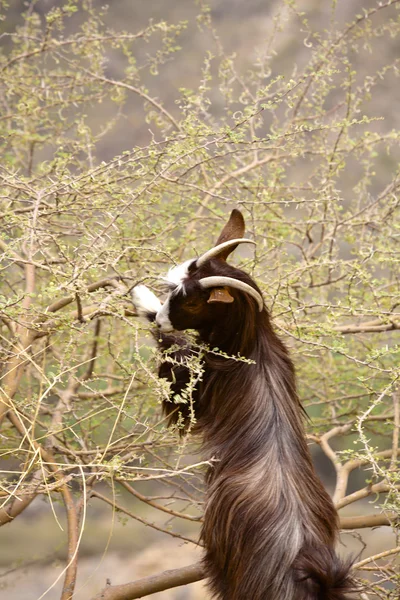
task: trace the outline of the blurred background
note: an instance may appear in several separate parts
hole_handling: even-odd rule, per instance
[[[172,117],[179,118],[183,90],[197,90],[203,75],[204,59],[212,47],[214,53],[220,44],[226,56],[235,57],[238,80],[258,61],[270,55],[271,72],[265,77],[283,76],[288,80],[308,63],[314,41],[308,39],[299,23],[307,18],[309,30],[319,32],[345,28],[356,16],[377,5],[373,0],[339,0],[332,2],[305,0],[283,6],[281,0],[209,0],[210,14],[218,39],[197,20],[202,5],[190,0],[117,0],[110,2],[103,19],[110,29],[137,33],[145,29],[149,22],[166,21],[171,24],[186,22],[177,40],[181,50],[167,57],[157,74],[144,69],[142,79],[150,97],[159,99]],[[109,578],[112,584],[124,583],[168,569],[190,564],[201,558],[201,548],[178,537],[173,538],[142,523],[112,512],[95,497],[89,503],[86,525],[81,545],[76,600],[85,600],[97,593]],[[65,563],[65,536],[59,525],[65,528],[63,512],[56,503],[49,511],[49,500],[40,496],[13,525],[0,529],[0,600],[36,600],[43,597],[53,600],[60,597],[61,582],[55,582]],[[98,141],[95,150],[95,161],[108,161],[135,146],[146,146],[153,138],[140,95],[130,94],[112,129]],[[396,77],[386,77],[380,84],[380,93],[374,94],[369,103],[370,114],[384,118],[371,126],[374,131],[383,133],[399,128],[399,85]],[[42,20],[49,11],[64,3],[51,0],[41,0],[32,3],[12,0],[2,8],[4,20],[0,21],[0,46],[6,58],[12,41],[6,34],[15,32],[23,23],[22,14],[28,11]],[[351,57],[361,79],[399,56],[400,47],[397,39],[381,38],[378,52],[369,52],[367,47]],[[363,542],[348,534],[343,537],[342,553],[360,552],[366,543],[367,551],[379,552],[395,544],[395,535],[389,527],[363,531]],[[153,595],[154,600],[206,600],[209,596],[203,583],[198,583]],[[86,108],[88,122],[93,130],[101,130],[104,124],[116,117],[114,103],[105,101]],[[165,526],[165,516],[142,503],[124,495],[117,499],[145,521]],[[381,189],[397,165],[396,152],[378,158],[378,174],[373,181],[371,191]],[[109,80],[120,80],[126,68],[126,60],[121,52],[109,50],[104,73]],[[335,477],[333,467],[320,451],[313,448],[317,469],[326,486],[332,491]],[[225,104],[218,87],[211,84],[209,112],[216,120],[224,115]],[[148,57],[158,51],[157,40],[152,37],[137,48],[137,64],[147,64]],[[174,532],[198,540],[199,527],[196,522],[184,521],[174,525]],[[63,35],[67,36],[80,28],[86,13],[79,10],[68,21]],[[343,195],[350,194],[357,174],[349,172],[343,180]],[[141,484],[136,488],[143,494],[155,495],[162,492],[157,485]],[[354,474],[349,493],[363,484],[364,474]],[[93,2],[89,4],[101,11],[104,2]],[[375,25],[388,18],[386,14],[376,18]],[[365,510],[370,510],[371,504],[366,499]],[[355,514],[350,506],[347,514]],[[269,128],[267,119],[264,134]],[[273,35],[274,46],[269,45]],[[44,149],[41,159],[47,157]],[[356,512],[360,515],[360,502]]]

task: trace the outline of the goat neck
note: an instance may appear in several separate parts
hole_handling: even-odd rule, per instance
[[[313,562],[314,556],[325,552],[327,562],[323,571],[328,578],[334,566],[334,546],[337,530],[337,515],[330,499],[315,473],[304,435],[301,407],[296,393],[294,369],[285,347],[273,331],[267,311],[259,313],[254,302],[241,295],[235,302],[227,318],[215,324],[211,331],[200,332],[200,336],[229,355],[240,355],[252,363],[212,354],[207,356],[198,427],[203,433],[204,446],[217,460],[208,473],[208,494],[202,535],[206,549],[205,563],[213,591],[223,600],[278,600],[319,599],[330,600],[330,596],[306,595],[306,585],[296,580],[304,562]]]

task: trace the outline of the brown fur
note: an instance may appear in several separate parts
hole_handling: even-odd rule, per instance
[[[345,600],[354,586],[349,575],[350,565],[339,561],[334,549],[338,531],[336,510],[314,470],[303,430],[303,411],[296,392],[294,369],[286,348],[273,330],[267,309],[259,312],[255,301],[245,293],[231,287],[232,303],[207,302],[211,290],[202,290],[198,282],[203,276],[220,275],[239,279],[258,289],[256,285],[246,273],[227,264],[224,256],[208,262],[198,270],[193,262],[182,290],[170,296],[169,318],[175,329],[197,329],[199,340],[232,356],[239,354],[255,362],[250,364],[210,353],[205,357],[204,375],[195,392],[196,431],[202,434],[204,451],[217,460],[207,473],[207,497],[202,537],[206,549],[204,562],[213,595],[220,600]],[[181,366],[164,363],[160,368],[160,376],[173,380],[172,391],[177,394],[188,382],[188,373],[183,360],[192,350],[181,336],[161,334],[161,347],[168,348],[177,343],[174,358],[183,361]],[[244,224],[241,231],[234,226],[225,227],[220,238],[233,239],[243,234]],[[164,409],[173,424],[178,418],[176,407],[172,402],[164,402]],[[189,407],[182,405],[181,415],[188,426],[190,418]]]

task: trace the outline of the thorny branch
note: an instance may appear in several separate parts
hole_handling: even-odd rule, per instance
[[[397,531],[400,500],[397,472],[399,451],[398,335],[400,331],[398,257],[399,176],[393,165],[398,163],[399,134],[379,120],[388,80],[398,73],[399,58],[391,59],[386,47],[392,38],[397,44],[399,27],[389,10],[400,2],[393,0],[363,11],[335,33],[333,25],[317,35],[291,2],[283,8],[306,39],[299,63],[305,67],[282,78],[272,47],[283,22],[279,8],[270,38],[271,50],[246,77],[231,56],[227,56],[206,13],[200,21],[215,43],[215,56],[205,61],[198,91],[183,90],[176,105],[152,94],[147,83],[174,54],[182,26],[156,22],[136,33],[110,31],[101,12],[88,9],[83,29],[60,38],[68,13],[61,10],[36,21],[33,2],[21,31],[1,34],[10,44],[0,66],[0,134],[5,141],[1,150],[0,237],[0,408],[2,475],[0,482],[0,525],[11,527],[38,496],[45,496],[56,519],[55,498],[61,497],[66,517],[68,557],[64,571],[63,600],[73,597],[87,498],[97,499],[106,507],[163,534],[196,544],[198,529],[183,536],[173,528],[176,521],[195,528],[201,521],[204,462],[188,466],[185,459],[193,450],[192,440],[167,430],[158,405],[170,392],[155,374],[159,358],[129,301],[129,289],[143,281],[161,295],[159,276],[175,261],[193,257],[212,241],[219,222],[233,206],[240,206],[248,215],[257,252],[237,251],[237,257],[259,282],[275,324],[289,346],[298,371],[300,394],[310,410],[309,436],[331,462],[336,472],[334,499],[338,509],[352,505],[357,514],[339,517],[344,531],[389,525]],[[109,585],[97,598],[135,598],[205,577],[199,564],[122,586]],[[130,118],[130,113],[143,115],[145,137],[134,131],[134,147],[104,161],[101,152]],[[396,547],[377,553],[372,549],[354,566],[379,572],[383,561],[399,554]],[[132,501],[168,520],[165,525],[138,514]],[[112,77],[105,66],[111,55],[128,66]],[[382,509],[365,514],[361,500],[371,497]],[[222,113],[213,115],[210,100],[217,91]],[[101,116],[93,127],[86,113],[91,105]],[[357,490],[348,489],[350,474],[357,475]],[[355,55],[365,70],[349,69]],[[152,36],[158,36],[155,54],[148,46]],[[373,49],[366,60],[363,47]],[[201,373],[201,363],[189,365]]]

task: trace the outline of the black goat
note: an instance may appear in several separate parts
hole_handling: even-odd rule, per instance
[[[259,288],[246,273],[227,264],[225,260],[238,244],[244,242],[244,220],[240,211],[234,209],[214,248],[201,257],[171,269],[167,278],[172,289],[163,305],[146,287],[139,286],[133,290],[133,300],[139,313],[156,322],[159,327],[157,338],[163,350],[178,344],[179,348],[173,352],[174,364],[168,361],[161,365],[159,375],[171,380],[171,397],[183,390],[190,377],[184,359],[193,351],[183,337],[169,333],[174,330],[195,329],[201,342],[229,356],[207,353],[204,359],[204,373],[194,392],[195,431],[201,432],[206,453],[218,459],[207,473],[207,496],[202,537],[205,547],[204,563],[212,592],[219,600],[345,600],[354,587],[349,573],[350,565],[341,563],[334,550],[338,529],[338,517],[332,502],[315,473],[304,434],[302,408],[296,392],[294,369],[285,347],[273,330]],[[180,418],[187,427],[190,421],[190,411],[188,405],[176,405],[172,402],[164,402],[164,410],[173,423]],[[246,362],[230,358],[238,355],[251,360]]]

